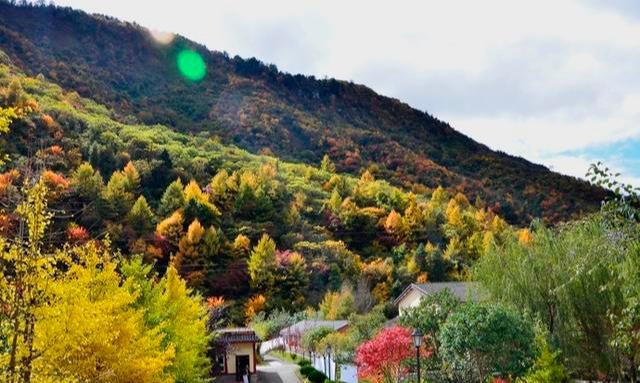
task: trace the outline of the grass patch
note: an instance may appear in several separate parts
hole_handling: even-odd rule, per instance
[[[300,359],[298,355],[287,352],[280,350],[274,350],[270,352],[270,354],[282,360],[297,364]]]

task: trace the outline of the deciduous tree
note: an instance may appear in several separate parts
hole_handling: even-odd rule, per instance
[[[394,327],[386,328],[381,331],[372,339],[363,343],[357,348],[355,361],[358,367],[358,374],[359,378],[366,379],[376,383],[397,382],[408,373],[406,362],[414,356],[414,349],[411,336],[411,330],[398,326]]]
[[[48,210],[46,185],[42,179],[32,186],[26,184],[23,193],[24,200],[15,210],[26,230],[26,234],[22,229],[14,242],[0,237],[0,330],[0,360],[2,364],[0,371],[0,378],[8,383],[25,382],[31,381],[35,361],[39,352],[36,345],[36,324],[38,312],[50,299],[52,292],[51,285],[55,279],[56,271],[56,263],[61,259],[60,254],[48,254],[43,250],[45,231],[52,217]]]
[[[178,246],[180,240],[182,236],[183,232],[184,219],[182,213],[178,211],[176,211],[169,217],[163,220],[158,224],[156,228],[156,232],[167,240],[175,246]]]
[[[135,295],[121,287],[122,280],[116,271],[117,266],[106,248],[90,243],[82,247],[71,249],[71,255],[80,261],[72,263],[68,272],[51,286],[53,294],[50,303],[37,310],[38,321],[35,346],[42,354],[37,360],[36,371],[47,381],[136,382],[165,382],[171,378],[166,371],[175,355],[175,345],[162,346],[163,338],[158,329],[146,329],[142,312],[134,309]]]
[[[251,280],[252,287],[259,291],[271,291],[275,282],[275,271],[277,267],[276,254],[276,246],[274,241],[265,233],[254,248],[248,263],[248,269]]]

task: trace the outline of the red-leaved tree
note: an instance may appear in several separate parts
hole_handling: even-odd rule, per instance
[[[400,326],[397,326],[389,328],[383,329],[375,337],[359,346],[356,352],[356,363],[358,367],[358,374],[360,378],[367,379],[375,383],[386,382],[398,382],[399,378],[407,374],[406,361],[414,356],[415,350],[412,341],[411,334],[411,330]]]

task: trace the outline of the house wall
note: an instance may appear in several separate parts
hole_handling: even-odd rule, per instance
[[[255,343],[236,343],[229,345],[226,356],[227,370],[228,374],[236,374],[236,355],[249,355],[250,366],[252,373],[256,373],[256,365],[254,347],[255,349]]]
[[[402,315],[404,311],[408,308],[416,307],[419,303],[424,294],[420,292],[413,288],[409,293],[404,296],[398,303],[399,314]]]

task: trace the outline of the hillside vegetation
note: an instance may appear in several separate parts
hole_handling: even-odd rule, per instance
[[[56,244],[106,237],[126,254],[141,254],[161,272],[171,262],[190,285],[207,295],[223,298],[236,310],[232,320],[240,322],[261,310],[279,308],[296,311],[319,302],[326,292],[350,286],[363,311],[400,293],[409,282],[431,280],[464,279],[469,266],[495,241],[500,241],[513,232],[503,219],[478,204],[471,204],[463,194],[451,195],[441,187],[428,194],[406,192],[365,172],[359,178],[336,172],[328,156],[317,167],[282,161],[270,156],[255,155],[238,148],[225,145],[208,132],[188,136],[161,125],[132,125],[114,121],[111,110],[39,78],[26,77],[6,61],[0,68],[0,105],[13,113],[8,133],[1,137],[9,158],[0,177],[0,197],[6,209],[0,218],[2,234],[11,238],[19,228],[11,209],[23,179],[40,173],[54,192],[51,206],[58,212],[50,242]]]
[[[12,383],[43,382],[94,382],[203,383],[220,373],[234,347],[217,331],[223,327],[250,326],[263,341],[275,337],[285,328],[304,319],[349,320],[349,327],[340,331],[321,326],[286,337],[285,351],[328,356],[337,364],[356,363],[361,381],[411,381],[417,352],[430,382],[565,382],[570,380],[640,381],[640,189],[619,181],[619,176],[598,162],[587,170],[592,185],[490,150],[428,115],[355,84],[279,73],[275,67],[210,51],[178,37],[166,46],[153,41],[145,28],[54,6],[16,6],[0,1],[0,381]],[[463,302],[448,289],[429,295],[399,316],[393,301],[411,282],[470,281],[480,289]],[[304,361],[299,372],[313,382],[326,382],[328,377]],[[422,347],[414,347],[415,329],[422,333]]]
[[[491,150],[452,129],[448,124],[396,100],[379,95],[364,86],[332,79],[323,80],[280,72],[274,65],[266,65],[255,59],[230,58],[227,54],[210,51],[195,43],[178,36],[168,45],[157,44],[145,28],[103,16],[92,16],[69,8],[17,6],[0,1],[0,46],[16,65],[32,76],[42,74],[49,80],[109,107],[114,120],[127,123],[162,124],[178,132],[216,136],[225,144],[234,144],[253,153],[274,154],[283,159],[313,164],[319,163],[324,154],[329,154],[339,171],[359,175],[363,168],[397,186],[420,193],[427,192],[441,186],[454,193],[460,191],[472,201],[479,199],[510,223],[527,224],[535,217],[553,223],[577,217],[584,212],[595,211],[604,196],[603,190],[571,177],[563,176],[522,159]],[[175,64],[177,53],[185,49],[198,51],[206,65],[206,76],[199,82],[188,81],[180,75]]]

